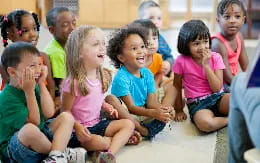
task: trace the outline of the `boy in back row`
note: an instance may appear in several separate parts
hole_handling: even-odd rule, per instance
[[[162,25],[162,15],[160,7],[158,4],[151,0],[148,1],[143,1],[145,2],[141,3],[138,9],[138,18],[141,19],[149,19],[155,24],[159,31]],[[171,49],[166,41],[163,36],[159,33],[159,37],[158,41],[159,45],[158,49],[158,53],[162,55],[163,61],[162,67],[164,68],[166,72],[169,72],[174,60],[172,55],[171,53]]]

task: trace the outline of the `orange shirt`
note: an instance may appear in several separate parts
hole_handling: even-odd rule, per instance
[[[156,74],[161,70],[162,66],[163,58],[162,60],[162,55],[158,53],[154,53],[156,54],[153,54],[152,62],[148,67],[148,68],[154,75]]]

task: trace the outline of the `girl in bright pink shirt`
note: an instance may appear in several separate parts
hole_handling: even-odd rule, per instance
[[[78,139],[81,146],[85,147],[88,151],[93,151],[102,150],[102,142],[105,142],[108,137],[110,141],[106,150],[101,152],[96,152],[97,160],[94,162],[101,163],[112,163],[116,162],[114,155],[119,151],[119,149],[125,145],[134,131],[134,125],[131,120],[125,119],[116,120],[100,119],[100,112],[102,107],[103,109],[116,118],[118,118],[118,112],[114,107],[104,101],[104,94],[107,90],[111,81],[106,78],[109,74],[108,70],[101,67],[106,54],[106,50],[104,33],[98,28],[91,26],[81,26],[73,31],[68,38],[65,49],[66,53],[66,63],[67,77],[62,85],[62,107],[64,111],[69,112],[73,115],[76,121],[74,125],[76,139]],[[105,137],[97,137],[97,135],[103,136]]]
[[[184,87],[184,91],[191,119],[200,130],[206,132],[211,132],[226,126],[228,122],[227,116],[229,108],[229,94],[223,92],[223,70],[225,67],[222,58],[218,53],[212,52],[210,50],[211,43],[209,30],[203,22],[199,20],[192,20],[185,23],[181,29],[178,38],[178,50],[181,54],[176,60],[173,66],[172,70],[174,73],[174,86],[177,92],[181,92],[182,86]],[[173,99],[178,100],[182,99],[176,99],[176,94]]]

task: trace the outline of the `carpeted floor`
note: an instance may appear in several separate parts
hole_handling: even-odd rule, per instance
[[[216,144],[215,148],[214,159],[214,163],[227,163],[228,161],[228,138],[227,127],[226,127],[222,129],[217,132]]]

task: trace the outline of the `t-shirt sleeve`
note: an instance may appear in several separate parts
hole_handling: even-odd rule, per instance
[[[183,73],[183,66],[182,65],[184,64],[182,64],[184,60],[182,56],[178,56],[174,63],[172,67],[172,70],[174,73],[182,75]]]
[[[130,94],[130,81],[126,76],[121,73],[119,74],[117,74],[114,79],[112,83],[111,93],[117,97],[119,97],[126,96]]]
[[[214,70],[225,69],[225,65],[222,58],[219,53],[214,53],[213,51],[212,56],[213,64],[213,68]]]
[[[61,92],[64,93],[62,92],[71,93],[71,81],[70,83],[71,80],[67,78],[68,79],[65,79],[62,83],[62,87]],[[80,96],[80,93],[78,87],[78,82],[76,81],[74,81],[74,91],[75,95],[74,93],[75,96]]]

